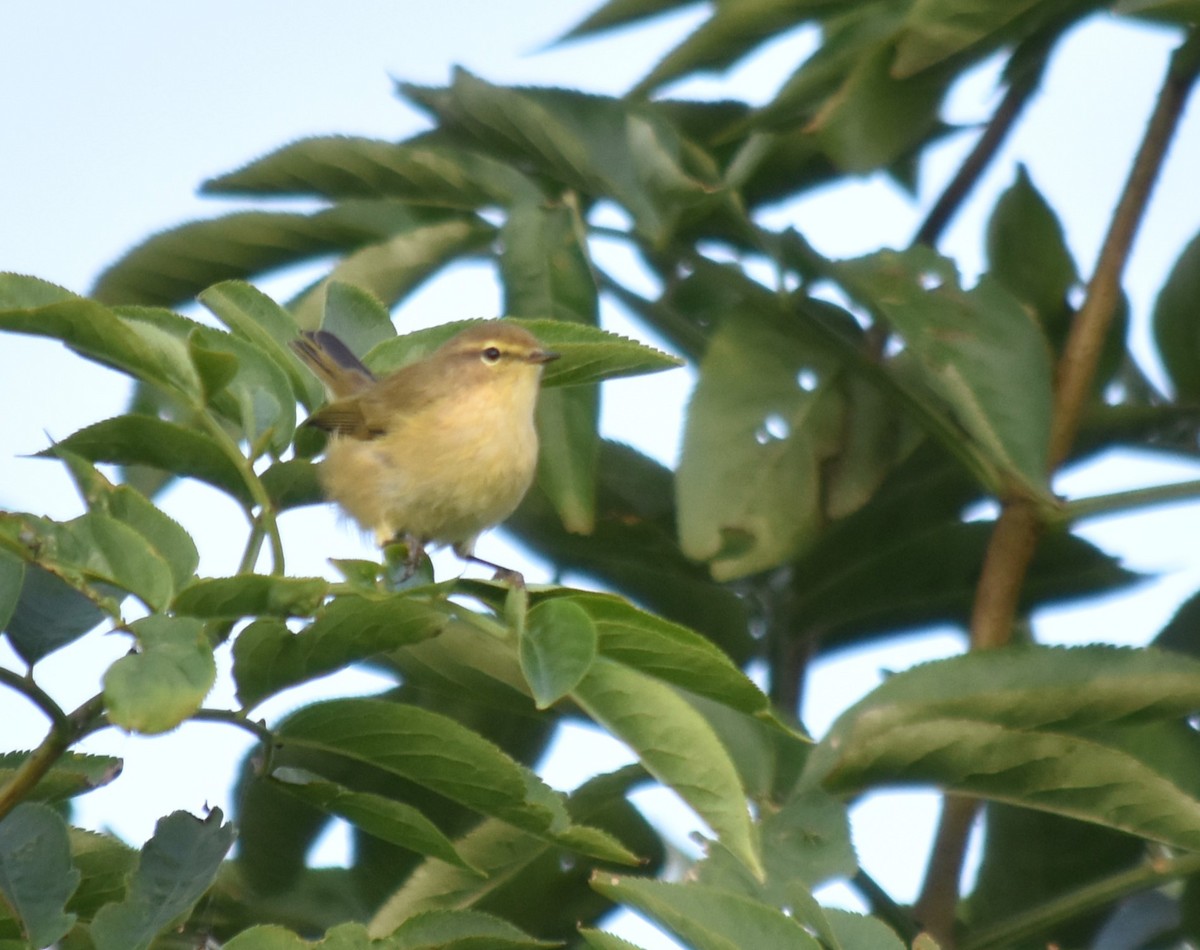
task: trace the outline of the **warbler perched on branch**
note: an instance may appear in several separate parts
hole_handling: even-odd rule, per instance
[[[527,331],[502,319],[472,324],[424,358],[379,379],[334,335],[326,331],[306,332],[290,346],[324,383],[334,399],[305,422],[331,433],[317,476],[325,493],[382,544],[402,539],[408,547],[407,575],[411,577],[427,544],[451,545],[458,556],[513,574],[472,554],[477,535],[509,517],[531,486],[539,454],[534,413],[543,365],[557,357]]]

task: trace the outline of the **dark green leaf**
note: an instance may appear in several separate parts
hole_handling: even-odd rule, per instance
[[[392,935],[401,950],[426,948],[443,950],[470,950],[477,947],[495,948],[499,950],[537,950],[559,946],[557,942],[536,940],[503,919],[476,911],[447,909],[426,911],[405,921]]]
[[[843,429],[844,400],[837,385],[838,363],[781,322],[745,309],[725,320],[710,342],[700,369],[700,378],[689,405],[676,489],[681,548],[693,559],[708,561],[717,580],[726,580],[777,566],[811,542],[823,523],[821,480],[823,466],[838,453]]]
[[[400,594],[379,600],[344,594],[332,600],[318,611],[313,623],[299,633],[294,633],[276,619],[258,619],[238,635],[234,645],[234,675],[237,682],[239,701],[246,707],[255,705],[271,694],[381,653],[437,635],[451,621],[445,610]]]
[[[117,417],[94,424],[78,431],[55,445],[93,462],[106,462],[123,465],[143,465],[203,481],[229,494],[245,505],[252,501],[242,473],[235,462],[208,436],[178,424],[145,415],[135,414]],[[53,456],[54,448],[41,453]]]
[[[991,275],[1006,287],[1013,295],[1031,308],[1057,349],[1061,349],[1069,325],[1070,311],[1067,300],[1068,292],[1080,280],[1074,261],[1066,245],[1062,226],[1054,212],[1032,182],[1024,166],[1019,165],[1016,180],[997,201],[987,229],[987,251]]]
[[[172,606],[176,612],[206,619],[234,619],[246,616],[266,615],[279,617],[308,616],[313,614],[324,598],[328,589],[328,582],[320,578],[282,577],[245,574],[232,577],[200,579],[181,592]]]
[[[81,878],[80,871],[72,865],[67,828],[60,814],[48,806],[40,803],[22,802],[0,821],[0,892],[18,917],[29,943],[36,948],[47,947],[65,935],[75,923],[76,914],[65,912],[65,905],[78,886]]]
[[[120,775],[124,763],[117,757],[64,752],[28,795],[27,799],[51,802],[61,801],[106,785]],[[31,753],[15,751],[0,753],[0,784],[9,781]]]
[[[24,579],[16,608],[4,631],[13,647],[25,662],[32,665],[53,651],[73,641],[98,625],[106,617],[106,611],[97,604],[101,594],[88,595],[51,571],[29,562],[24,569]]]
[[[320,503],[325,500],[323,492],[317,479],[317,466],[307,459],[291,459],[283,462],[278,462],[264,470],[261,476],[261,481],[274,506],[280,511],[302,506]]]
[[[214,809],[203,821],[183,812],[176,812],[158,821],[154,835],[145,845],[123,901],[106,905],[95,916],[89,932],[97,950],[146,950],[156,935],[192,908],[210,885],[224,856],[233,843],[235,832],[231,825],[223,824],[220,809]]]
[[[574,688],[586,673],[597,653],[597,631],[592,619],[582,607],[568,599],[552,599],[538,604],[529,614],[519,643],[521,667],[539,708],[544,709],[552,705]]]
[[[445,213],[418,211],[394,201],[348,201],[312,214],[261,212],[239,212],[222,217],[194,222],[157,234],[133,249],[101,275],[92,291],[96,298],[106,302],[174,305],[188,300],[211,285],[232,278],[242,278],[338,252],[345,252],[381,241],[431,220],[445,219]]]
[[[109,903],[121,901],[126,893],[128,876],[136,864],[139,853],[114,836],[70,828],[70,838],[73,862],[83,875],[80,885],[68,904],[68,910],[89,921],[101,907]]]
[[[1177,398],[1191,402],[1200,400],[1200,318],[1200,235],[1196,235],[1182,251],[1160,291],[1154,307],[1152,323],[1158,353],[1175,389]]]
[[[895,363],[894,373],[911,374],[912,382],[929,390],[951,421],[969,441],[991,473],[993,491],[1020,485],[1025,491],[1046,494],[1046,470],[1052,397],[1050,352],[1037,323],[1001,285],[985,277],[969,293],[959,289],[953,264],[927,248],[917,247],[901,253],[887,251],[838,265],[852,292],[872,302],[903,338],[908,348]]]
[[[375,794],[354,791],[334,783],[321,781],[315,776],[293,769],[279,769],[272,775],[280,788],[326,812],[340,816],[368,833],[402,847],[446,862],[477,874],[481,873],[465,861],[456,851],[452,842],[427,818],[417,809],[408,804]]]
[[[709,824],[724,845],[758,877],[763,874],[755,827],[751,823],[741,783],[730,757],[704,718],[670,687],[639,672],[603,658],[598,657],[572,695],[590,717],[632,747],[648,772],[678,793]]]
[[[17,610],[25,578],[26,569],[24,561],[11,552],[0,548],[0,631],[5,630]]]
[[[925,70],[986,41],[990,45],[999,45],[1008,39],[1008,28],[1032,8],[1039,5],[1039,0],[1015,0],[1001,4],[968,0],[929,0],[911,5],[906,16],[892,69],[895,76],[902,79]]]
[[[132,622],[128,628],[137,639],[138,651],[115,662],[104,675],[105,706],[112,723],[128,731],[155,735],[173,729],[197,710],[215,681],[216,669],[212,650],[201,622],[193,618],[154,615]]]

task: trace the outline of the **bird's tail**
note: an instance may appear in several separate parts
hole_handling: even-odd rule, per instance
[[[339,398],[354,395],[364,390],[375,381],[375,376],[341,340],[331,332],[320,330],[303,332],[300,338],[291,342],[290,346],[300,358],[322,381],[334,397]]]

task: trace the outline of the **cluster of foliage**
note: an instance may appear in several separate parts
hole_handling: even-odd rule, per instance
[[[1193,36],[1174,58],[1096,271],[1083,281],[1054,212],[1023,172],[998,201],[988,223],[989,272],[970,289],[935,247],[943,228],[1036,89],[1059,39],[1104,4],[1082,0],[729,0],[622,99],[551,88],[502,88],[462,72],[446,88],[399,87],[433,127],[403,143],[336,137],[300,141],[204,186],[212,195],[319,198],[316,212],[242,211],[156,235],[111,267],[87,299],[26,276],[0,279],[0,330],[48,336],[138,382],[129,413],[85,428],[47,450],[71,471],[87,511],[64,523],[25,513],[0,513],[0,629],[29,669],[0,675],[51,720],[42,746],[0,758],[0,946],[120,949],[220,943],[230,949],[633,946],[596,926],[615,906],[636,909],[691,948],[840,948],[1085,946],[1100,932],[1126,948],[1200,933],[1200,738],[1188,720],[1200,704],[1200,601],[1187,604],[1151,649],[1049,649],[1027,641],[1023,616],[1041,604],[1120,590],[1133,576],[1070,529],[1085,516],[1200,494],[1195,483],[1064,503],[1048,487],[1052,472],[1122,445],[1195,457],[1200,431],[1200,240],[1186,247],[1157,300],[1153,328],[1175,393],[1159,393],[1124,348],[1121,266],[1200,60]],[[286,347],[300,328],[333,328],[378,371],[421,356],[455,327],[397,336],[391,313],[427,277],[467,257],[495,263],[506,307],[565,357],[550,367],[538,416],[543,448],[536,486],[508,526],[534,552],[610,593],[419,577],[402,583],[393,558],[336,562],[340,580],[287,575],[277,514],[320,499],[312,472],[320,438],[295,424],[324,394]],[[949,131],[938,116],[947,89],[970,66],[1002,51],[1006,94],[991,124],[909,248],[838,261],[822,258],[799,233],[761,225],[764,207],[844,177],[882,170],[910,187],[924,153]],[[99,728],[158,734],[192,718],[223,721],[262,739],[241,773],[235,816],[169,814],[140,853],[111,837],[68,827],[69,799],[118,777],[121,762],[71,748]],[[597,327],[603,294],[697,367],[676,471],[597,434],[598,381],[673,366],[674,359]],[[846,808],[868,790],[899,783],[935,784],[953,792],[918,907],[900,907],[856,865]],[[904,636],[933,621],[961,624],[978,650],[894,675],[812,743],[795,718],[809,659],[837,648]],[[650,98],[665,82],[739,61],[768,39],[805,22],[821,29],[822,43],[766,106]],[[152,502],[170,478],[200,479],[232,497],[248,517],[244,560],[230,576],[200,579],[191,535]],[[624,741],[639,763],[560,795],[532,771],[563,721],[583,718]],[[102,694],[66,712],[35,664],[98,628],[128,634],[133,649],[106,672]],[[674,788],[713,831],[702,858],[666,874],[667,841],[626,800],[631,788],[652,781]],[[315,703],[271,724],[253,716],[265,698],[337,669],[366,662],[397,680],[383,695]],[[333,255],[337,263],[283,307],[244,281],[279,268]],[[304,856],[333,815],[353,824],[355,852],[349,868],[308,868]],[[647,298],[593,260],[594,241],[624,242],[660,284]],[[957,892],[963,840],[979,799],[986,800],[986,844],[977,883],[965,900]],[[610,0],[572,38],[638,22],[683,2]],[[231,651],[239,709],[205,708],[219,650]],[[870,916],[821,907],[811,891],[837,877],[859,888]],[[1130,0],[1117,13],[1189,24],[1195,2]],[[197,296],[220,327],[169,310]],[[963,520],[984,499],[1000,502],[995,521]],[[743,673],[752,661],[766,670],[767,693]],[[121,466],[117,485],[94,466]]]

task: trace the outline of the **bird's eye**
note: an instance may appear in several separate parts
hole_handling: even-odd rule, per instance
[[[495,364],[500,360],[501,354],[500,349],[494,346],[489,346],[483,350],[481,356],[484,362],[490,364]]]

